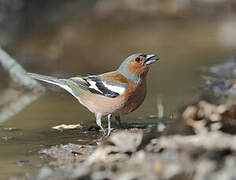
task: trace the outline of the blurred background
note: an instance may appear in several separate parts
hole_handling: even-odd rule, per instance
[[[209,74],[203,70],[212,65],[219,63],[236,56],[236,0],[230,0],[98,0],[89,1],[85,0],[0,0],[0,46],[15,58],[27,71],[61,77],[68,77],[78,75],[97,74],[115,70],[124,59],[131,54],[140,52],[149,53],[157,53],[160,57],[160,61],[152,66],[148,80],[148,95],[143,105],[134,113],[122,118],[122,122],[150,124],[157,123],[157,101],[161,99],[165,112],[165,117],[169,119],[185,104],[198,94],[199,90],[204,82],[201,76]],[[82,132],[65,132],[61,133],[53,131],[51,127],[63,123],[68,124],[83,123],[87,126],[95,123],[95,118],[71,96],[62,90],[47,85],[48,89],[47,93],[31,105],[8,121],[0,125],[0,136],[5,138],[0,139],[0,170],[3,178],[23,174],[27,171],[31,171],[32,167],[26,169],[21,167],[18,162],[22,160],[39,161],[37,152],[40,148],[54,144],[73,142],[78,143],[78,139],[88,140],[92,137]],[[6,73],[0,67],[0,93],[9,86],[13,86]],[[8,131],[8,127],[14,127],[16,131]]]

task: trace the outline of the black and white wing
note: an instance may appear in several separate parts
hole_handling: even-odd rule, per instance
[[[99,76],[91,75],[92,76],[80,77],[74,77],[69,79],[71,80],[80,87],[85,89],[93,93],[101,95],[112,98],[114,98],[123,94],[128,86],[128,84],[126,83],[119,83],[115,81],[114,80],[111,84],[111,81],[107,81],[103,79],[102,80]]]

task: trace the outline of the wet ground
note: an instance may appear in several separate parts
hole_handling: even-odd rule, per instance
[[[228,35],[224,25],[231,28],[231,19],[190,20],[186,19],[142,21],[128,24],[116,22],[105,23],[98,20],[92,21],[79,21],[75,18],[61,25],[39,29],[29,25],[5,47],[28,71],[58,76],[71,76],[80,74],[96,74],[116,69],[122,60],[130,54],[138,52],[157,53],[160,57],[160,61],[152,66],[148,80],[148,95],[143,105],[136,111],[122,118],[122,122],[128,127],[151,127],[159,122],[157,118],[157,103],[160,98],[164,108],[165,122],[171,121],[180,108],[196,97],[204,82],[201,76],[210,74],[205,69],[215,64],[223,62],[231,57],[236,56],[234,42]],[[17,115],[0,125],[0,179],[8,179],[12,177],[22,176],[28,173],[35,174],[39,168],[48,162],[47,158],[38,153],[42,149],[55,145],[72,143],[79,144],[88,144],[101,135],[95,131],[87,131],[90,126],[95,126],[95,117],[68,94],[50,85],[48,92]],[[86,128],[81,130],[68,130],[61,132],[50,128],[60,124],[75,124],[80,123]],[[114,121],[111,127],[118,127]],[[1,81],[6,82],[4,78],[1,77]],[[1,83],[0,88],[5,88]]]

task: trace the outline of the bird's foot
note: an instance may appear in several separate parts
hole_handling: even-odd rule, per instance
[[[106,135],[104,136],[108,137],[112,134],[110,133],[115,130],[115,128],[111,128],[109,129],[108,127]]]
[[[111,128],[108,128],[107,132],[106,137],[109,137],[111,133]]]
[[[101,129],[103,133],[103,134],[105,137],[107,133],[106,132],[104,128],[102,126]]]

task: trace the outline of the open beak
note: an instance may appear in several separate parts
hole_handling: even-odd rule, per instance
[[[159,59],[156,54],[148,54],[147,56],[146,54],[146,59],[145,64],[149,65],[159,60]],[[154,59],[154,57],[155,57],[155,58]]]

